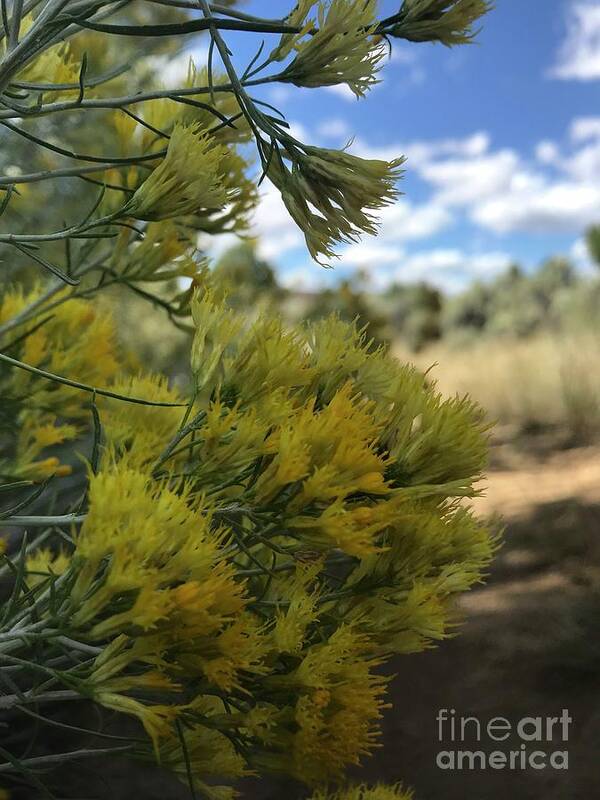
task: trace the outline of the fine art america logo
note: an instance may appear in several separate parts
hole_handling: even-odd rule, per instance
[[[441,748],[435,757],[438,768],[445,770],[542,770],[546,769],[569,770],[569,755],[567,747],[570,726],[573,720],[566,708],[556,717],[528,716],[512,721],[500,716],[484,721],[474,716],[461,716],[453,709],[440,709],[436,717],[438,738]]]

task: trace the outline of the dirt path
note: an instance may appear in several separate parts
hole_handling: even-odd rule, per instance
[[[534,509],[544,505],[571,499],[584,504],[600,503],[600,448],[581,448],[552,454],[543,460],[516,454],[507,447],[501,447],[495,458],[507,465],[505,469],[495,469],[491,471],[486,482],[486,494],[475,503],[482,514],[498,513],[510,521],[531,514]]]

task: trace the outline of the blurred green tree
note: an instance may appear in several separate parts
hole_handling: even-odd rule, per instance
[[[600,267],[600,223],[589,227],[586,233],[586,237],[585,238],[588,252],[595,264]]]

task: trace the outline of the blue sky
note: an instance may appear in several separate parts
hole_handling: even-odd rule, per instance
[[[497,8],[487,17],[477,45],[448,49],[440,45],[394,42],[393,58],[384,66],[382,83],[359,102],[343,87],[308,89],[276,85],[261,90],[261,96],[279,107],[304,142],[341,148],[354,136],[351,151],[365,156],[390,158],[407,154],[406,175],[401,185],[404,196],[384,214],[380,237],[366,237],[360,244],[340,248],[334,271],[324,271],[308,259],[301,236],[284,212],[273,188],[266,187],[254,228],[261,238],[261,252],[277,266],[285,283],[307,287],[334,282],[358,269],[366,273],[374,288],[384,288],[392,282],[427,279],[453,292],[473,278],[489,279],[514,259],[530,270],[553,253],[569,254],[585,269],[587,260],[582,235],[587,225],[600,219],[600,0],[497,0]],[[243,9],[268,17],[292,5],[292,0],[248,0]],[[228,38],[240,64],[249,58],[259,41],[252,35],[229,34]],[[382,15],[396,12],[400,0],[380,0]]]

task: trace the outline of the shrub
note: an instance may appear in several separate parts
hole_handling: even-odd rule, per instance
[[[86,214],[47,233],[24,226],[0,235],[0,241],[45,273],[46,281],[5,291],[0,312],[2,420],[2,526],[12,532],[1,573],[7,587],[0,626],[1,717],[9,732],[3,740],[0,771],[8,786],[24,785],[42,797],[69,791],[69,770],[84,758],[116,756],[161,764],[202,796],[219,800],[235,796],[234,782],[247,773],[290,775],[321,792],[376,745],[388,681],[378,669],[393,656],[420,650],[450,634],[454,620],[453,598],[479,580],[493,550],[493,538],[467,507],[487,458],[487,426],[478,407],[467,399],[443,399],[421,373],[371,346],[355,325],[333,318],[290,328],[275,314],[254,315],[231,305],[195,247],[197,233],[243,231],[258,192],[236,147],[255,141],[263,173],[276,185],[315,258],[331,258],[334,246],[375,228],[373,212],[394,200],[401,158],[388,163],[304,145],[250,96],[249,86],[277,80],[305,87],[346,83],[360,96],[374,83],[387,36],[457,43],[470,40],[473,24],[488,6],[479,0],[405,0],[397,15],[378,21],[375,2],[300,2],[283,21],[260,19],[200,0],[200,16],[131,11],[111,22],[111,5],[51,2],[27,16],[15,1],[5,22],[0,88],[11,134],[52,153],[53,165],[37,173],[5,175],[3,211],[11,211],[18,187],[76,177],[102,186]],[[183,86],[114,96],[113,75],[91,76],[85,52],[111,36],[172,36],[208,29],[212,43],[208,67],[200,71],[191,63]],[[112,315],[97,293],[110,286],[124,288],[164,310],[174,326],[193,333],[189,392],[146,370],[116,336]],[[31,123],[99,110],[121,147],[122,157],[66,149],[30,131]],[[221,31],[230,28],[279,36],[278,44],[260,64],[261,54],[238,76]],[[401,789],[356,787],[336,798],[404,797]],[[55,166],[55,155],[77,161],[76,167]],[[218,52],[226,74],[219,77],[211,63]],[[128,321],[133,343],[139,319]]]

